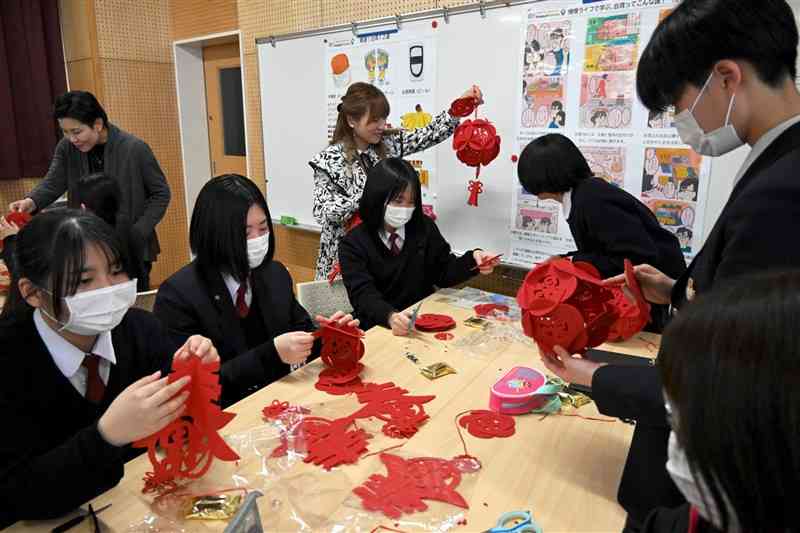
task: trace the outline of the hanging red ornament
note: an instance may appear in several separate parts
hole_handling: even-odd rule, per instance
[[[483,191],[483,185],[481,181],[477,180],[470,180],[469,183],[468,190],[470,193],[468,200],[468,205],[478,207],[478,197]]]
[[[468,166],[476,168],[475,180],[471,180],[468,189],[470,193],[467,205],[478,206],[478,195],[483,192],[482,184],[479,180],[481,165],[485,166],[492,162],[499,154],[501,141],[495,127],[487,119],[477,119],[477,113],[478,99],[467,97],[456,100],[451,106],[450,114],[459,117],[464,117],[475,111],[475,118],[462,123],[456,128],[453,138],[453,147],[459,160]]]

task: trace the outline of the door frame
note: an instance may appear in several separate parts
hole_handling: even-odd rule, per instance
[[[179,126],[183,171],[184,192],[188,226],[197,195],[201,187],[211,179],[211,158],[207,119],[206,90],[203,63],[203,47],[230,41],[233,36],[239,45],[239,56],[242,72],[242,90],[247,174],[251,174],[251,164],[247,114],[246,77],[241,30],[233,30],[174,41],[173,46]]]

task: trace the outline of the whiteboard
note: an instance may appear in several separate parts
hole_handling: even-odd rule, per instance
[[[530,4],[486,11],[484,18],[479,12],[451,16],[449,24],[440,19],[435,33],[438,42],[437,101],[441,110],[473,83],[481,87],[487,103],[479,108],[479,115],[492,121],[503,141],[499,157],[487,167],[482,167],[480,177],[484,188],[477,208],[466,206],[468,180],[474,179],[474,170],[459,162],[448,141],[434,148],[437,160],[437,180],[431,184],[436,204],[437,224],[453,249],[461,251],[477,247],[506,254],[510,253],[511,199],[517,185],[516,166],[510,158],[519,151],[515,146],[516,99],[520,90],[518,73],[521,62],[521,34]],[[265,164],[268,178],[268,200],[273,218],[290,215],[305,227],[320,228],[313,217],[313,173],[307,162],[328,144],[325,111],[325,40],[349,36],[350,32],[276,42],[275,48],[267,42],[258,45]],[[749,149],[745,147],[712,162],[704,226],[703,243],[711,230],[732,189],[732,182]],[[431,21],[403,22],[400,32],[411,30],[430,31]]]

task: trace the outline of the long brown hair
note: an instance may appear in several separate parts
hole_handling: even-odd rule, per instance
[[[348,117],[352,120],[361,120],[366,114],[370,119],[387,118],[390,112],[390,105],[383,92],[372,85],[362,82],[356,82],[349,87],[338,107],[339,112],[335,129],[330,144],[341,143],[344,149],[346,159],[351,163],[356,157],[356,146],[353,129],[348,122]],[[374,146],[377,153],[381,159],[385,158],[387,150],[385,145],[382,141]]]

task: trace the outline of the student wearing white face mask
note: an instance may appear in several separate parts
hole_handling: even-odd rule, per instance
[[[187,395],[178,394],[189,378],[168,385],[166,375],[174,357],[198,356],[209,363],[219,358],[210,340],[195,336],[176,344],[151,313],[131,308],[136,298],[136,281],[127,277],[125,252],[111,227],[94,215],[75,210],[57,209],[38,214],[18,235],[12,291],[0,317],[0,364],[0,416],[8,429],[0,445],[0,529],[18,520],[56,518],[115,486],[123,476],[125,462],[137,454],[128,444],[158,431],[182,414]]]
[[[671,429],[668,445],[666,469],[689,504],[671,509],[660,509],[651,515],[643,528],[647,533],[762,532],[798,531],[796,504],[800,474],[800,339],[797,327],[800,315],[800,273],[793,271],[742,277],[702,297],[678,314],[665,332],[659,354],[659,368]]]
[[[364,329],[377,325],[388,327],[398,336],[407,335],[410,327],[410,312],[406,308],[430,295],[438,288],[449,287],[466,281],[477,273],[490,274],[493,266],[476,267],[493,255],[479,250],[470,251],[459,257],[452,254],[450,246],[442,236],[433,220],[423,215],[421,205],[421,187],[417,173],[409,163],[399,158],[392,157],[381,161],[369,171],[358,209],[364,222],[346,235],[340,246],[339,257],[343,278],[355,316],[359,318]]]
[[[252,181],[240,175],[230,174],[213,178],[200,191],[193,211],[190,228],[190,244],[196,259],[174,274],[160,286],[153,311],[178,341],[194,334],[202,334],[213,340],[222,360],[221,379],[223,386],[222,404],[227,405],[284,376],[310,358],[318,355],[319,347],[311,333],[315,328],[309,315],[295,298],[292,278],[285,267],[273,259],[275,243],[270,215],[264,196]],[[349,315],[338,313],[331,320],[358,325]]]
[[[661,112],[674,105],[678,131],[685,142],[706,156],[717,157],[747,143],[752,149],[733,181],[734,187],[714,227],[687,270],[675,280],[650,264],[636,266],[636,276],[646,298],[655,304],[670,304],[681,314],[697,295],[715,291],[738,277],[778,269],[800,268],[800,250],[791,239],[800,232],[800,95],[795,85],[798,32],[792,8],[783,0],[684,0],[658,25],[638,64],[637,93],[650,112]],[[629,513],[628,530],[633,531],[640,527],[648,511],[659,505],[674,505],[680,496],[664,471],[669,433],[661,395],[662,386],[657,368],[605,366],[560,351],[557,357],[544,357],[549,369],[568,381],[591,386],[598,409],[606,415],[638,420],[619,490],[619,501]],[[624,277],[611,278],[608,283],[624,283]]]

